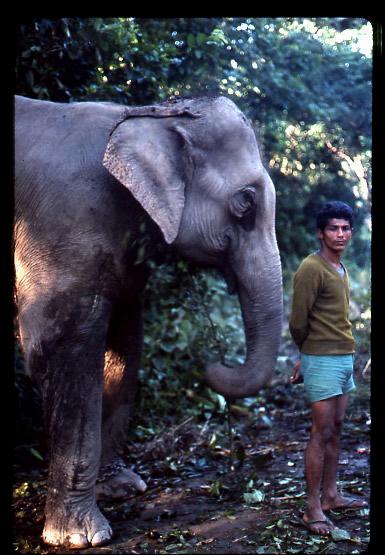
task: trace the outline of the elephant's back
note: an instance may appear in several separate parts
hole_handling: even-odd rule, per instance
[[[126,110],[124,106],[111,103],[93,102],[59,103],[20,97],[16,97],[15,104],[15,152],[16,164],[27,163],[29,159],[33,161],[46,169],[47,175],[54,165],[56,174],[64,175],[72,172],[87,159],[94,159],[100,162],[110,133],[114,127],[124,116]]]
[[[84,205],[84,198],[99,187],[110,177],[101,163],[110,132],[125,112],[124,106],[113,104],[89,102],[81,102],[68,104],[17,97],[15,109],[15,182],[16,209],[28,198],[30,205],[35,197],[44,198],[46,202],[60,202],[62,206],[71,205],[76,212],[78,204]],[[25,202],[23,209],[25,214],[29,209]]]
[[[36,252],[44,244],[57,260],[64,251],[75,257],[81,252],[91,251],[95,248],[105,252],[110,252],[116,261],[120,257],[119,246],[135,224],[138,208],[136,201],[126,189],[118,183],[102,165],[104,151],[111,131],[118,121],[124,117],[125,107],[104,103],[83,103],[63,104],[20,98],[17,102],[15,116],[15,202],[16,232],[21,229],[19,245],[28,241]],[[67,260],[70,255],[62,254],[63,260]]]

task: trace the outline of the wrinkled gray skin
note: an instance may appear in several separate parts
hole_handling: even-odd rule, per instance
[[[218,363],[207,368],[206,381],[215,391],[230,398],[251,396],[268,383],[274,366],[280,340],[282,307],[281,270],[275,235],[275,194],[273,184],[262,165],[253,129],[233,102],[223,97],[187,99],[146,107],[129,107],[108,103],[89,102],[60,104],[17,97],[16,102],[16,221],[15,225],[16,277],[20,334],[28,368],[41,387],[49,444],[50,465],[43,537],[48,544],[81,547],[101,545],[111,539],[111,527],[96,505],[95,484],[100,467],[117,458],[127,425],[129,407],[134,397],[142,344],[142,293],[148,273],[141,261],[143,232],[155,250],[162,244],[195,263],[218,268],[239,296],[245,327],[247,354],[244,365],[230,368]],[[123,495],[131,485],[142,491],[147,486],[128,468],[96,487],[99,493]]]

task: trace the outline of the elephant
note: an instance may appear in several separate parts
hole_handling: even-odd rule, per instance
[[[143,340],[143,291],[150,272],[151,258],[163,250],[199,266],[218,269],[228,284],[231,292],[239,295],[247,348],[244,363],[231,366],[221,362],[208,364],[203,375],[209,387],[231,400],[255,395],[271,378],[279,348],[282,322],[282,271],[275,230],[275,188],[262,161],[252,124],[232,100],[223,94],[201,94],[167,99],[147,106],[130,106],[118,103],[87,100],[65,103],[15,96],[15,290],[20,341],[28,371],[40,388],[47,439],[49,463],[43,539],[48,545],[82,548],[109,543],[113,531],[96,503],[101,487],[105,495],[125,494],[132,485],[143,492],[147,485],[122,462],[121,449],[127,435],[128,419],[137,387]]]

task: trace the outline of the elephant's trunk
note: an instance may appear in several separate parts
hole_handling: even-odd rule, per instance
[[[255,264],[250,261],[237,269],[239,296],[245,329],[247,352],[244,364],[236,367],[230,367],[218,362],[209,366],[206,371],[206,381],[215,391],[230,399],[246,397],[255,395],[258,390],[267,385],[271,377],[275,364],[280,342],[282,322],[282,290],[281,267],[277,250],[261,258],[260,254],[255,256]]]

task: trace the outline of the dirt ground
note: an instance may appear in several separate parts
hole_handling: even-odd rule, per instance
[[[232,406],[230,422],[232,434],[230,439],[226,412],[187,418],[151,441],[132,443],[127,460],[148,484],[145,494],[135,494],[123,501],[100,501],[99,505],[109,520],[114,531],[113,541],[107,546],[85,550],[72,550],[72,553],[102,554],[191,553],[195,554],[260,553],[362,553],[367,550],[370,539],[370,509],[330,512],[331,518],[338,527],[331,538],[311,535],[297,520],[304,508],[305,498],[303,471],[303,454],[310,428],[310,411],[304,400],[302,387],[281,383],[264,392],[264,396],[250,405]],[[41,540],[45,489],[46,463],[33,456],[18,457],[16,466],[13,507],[14,519],[14,550],[20,553],[66,553],[63,548],[48,549]],[[358,378],[356,391],[352,394],[342,438],[339,471],[339,485],[345,493],[369,500],[370,413],[369,382]]]

